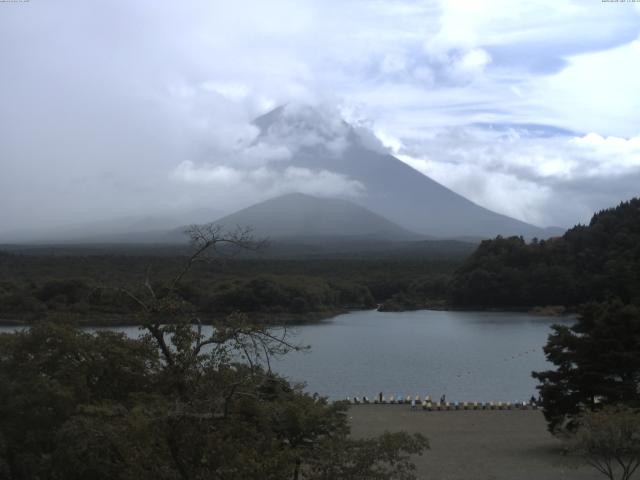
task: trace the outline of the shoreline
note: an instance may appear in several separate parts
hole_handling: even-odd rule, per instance
[[[576,312],[574,308],[566,309],[563,313],[546,310],[547,307],[517,308],[484,308],[443,306],[438,307],[398,310],[383,310],[379,308],[369,309],[340,309],[314,312],[298,313],[289,313],[241,312],[255,319],[257,323],[275,326],[298,326],[318,324],[337,316],[353,312],[362,312],[375,310],[381,313],[394,313],[424,311],[436,311],[513,313],[526,313],[536,316],[544,316],[561,318],[575,316]],[[89,315],[83,318],[92,317],[83,322],[81,314],[71,313],[64,320],[88,328],[121,327],[132,327],[141,326],[140,322],[133,320],[134,315],[129,314],[123,315]],[[44,320],[35,321],[20,319],[0,318],[0,327],[29,327]],[[227,317],[230,313],[215,314],[203,319],[204,324]],[[56,313],[55,316],[61,316],[63,313]],[[49,319],[55,322],[57,319]]]
[[[392,309],[386,310],[379,308],[377,310],[384,313],[419,311],[425,310],[432,311],[486,312],[505,313],[528,313],[533,315],[546,316],[553,316],[562,317],[576,315],[578,311],[578,306],[563,307],[555,306],[539,306],[517,307],[491,307],[469,306],[443,305],[432,305],[419,308]],[[383,307],[384,303],[379,306]]]
[[[301,313],[303,314],[288,313],[241,312],[254,319],[260,324],[267,324],[275,327],[282,326],[296,326],[317,324],[334,317],[354,311],[368,311],[366,310],[336,310]],[[139,327],[142,323],[134,320],[134,315],[91,315],[83,316],[72,312],[64,321],[84,328],[125,327]],[[21,319],[0,318],[0,327],[29,327],[46,320],[57,322],[63,315],[57,312],[56,318],[44,319],[34,321]],[[203,325],[226,317],[231,313],[224,313],[203,318]],[[84,322],[82,318],[88,319]]]

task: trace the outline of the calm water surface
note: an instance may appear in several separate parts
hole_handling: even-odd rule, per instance
[[[537,393],[530,371],[550,368],[542,351],[552,323],[572,323],[572,318],[544,317],[518,313],[428,311],[398,312],[359,311],[338,316],[321,324],[302,326],[290,330],[295,342],[312,346],[310,352],[294,352],[272,363],[272,368],[293,381],[306,381],[308,390],[337,399],[355,395],[372,397],[382,391],[386,395],[429,395],[438,398],[444,393],[450,401],[522,401]],[[140,333],[136,327],[118,328],[133,337]]]
[[[393,313],[389,312],[365,311],[341,315],[323,324],[301,327],[296,330],[296,338],[312,347],[310,353],[293,353],[275,363],[274,369],[293,380],[306,380],[309,390],[336,398],[367,395],[371,398],[381,391],[386,395],[429,395],[438,398],[444,393],[452,401],[511,401],[524,400],[537,393],[531,371],[550,368],[542,350],[553,323],[572,323],[574,319],[536,316],[519,313],[422,311]]]

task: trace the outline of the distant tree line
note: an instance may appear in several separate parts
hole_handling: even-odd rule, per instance
[[[562,237],[545,240],[534,240],[528,243],[521,237],[498,238],[491,240],[483,241],[478,248],[457,270],[450,284],[450,300],[453,305],[484,307],[526,307],[550,305],[561,305],[574,307],[586,302],[604,300],[611,297],[617,297],[624,303],[640,303],[640,199],[636,198],[595,214],[588,225],[579,225],[566,232]]]
[[[190,278],[180,284],[180,294],[192,304],[205,316],[225,315],[231,312],[259,313],[265,317],[275,314],[291,314],[303,322],[306,314],[317,312],[329,314],[350,309],[368,309],[380,304],[388,305],[388,309],[422,308],[427,301],[443,302],[447,295],[447,287],[451,273],[460,262],[454,259],[425,260],[408,258],[389,260],[348,259],[319,259],[281,260],[232,259],[216,265],[195,265]],[[5,254],[0,256],[0,319],[35,322],[62,316],[72,316],[83,323],[130,323],[136,307],[117,287],[142,281],[146,271],[150,271],[155,282],[165,281],[185,257],[122,256],[118,255],[66,256]]]

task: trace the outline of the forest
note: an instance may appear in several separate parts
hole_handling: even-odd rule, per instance
[[[526,242],[522,237],[497,238],[483,241],[478,248],[456,271],[449,285],[449,301],[456,306],[487,308],[528,308],[538,306],[558,305],[573,309],[584,302],[605,300],[615,296],[625,303],[640,304],[640,199],[635,198],[612,208],[595,213],[588,225],[578,225],[570,229],[561,237]]]
[[[614,296],[625,303],[640,303],[640,199],[633,199],[595,214],[588,225],[577,225],[560,237],[526,242],[522,237],[503,237],[482,241],[474,252],[455,244],[425,253],[413,251],[384,256],[345,253],[339,258],[334,256],[290,258],[256,254],[246,257],[224,257],[195,265],[190,277],[180,284],[180,295],[193,304],[204,317],[211,318],[237,311],[252,314],[256,320],[282,323],[315,321],[347,310],[378,308],[385,311],[430,308],[484,308],[529,310],[537,307],[560,306],[562,311],[576,311],[578,306],[589,301],[602,301]],[[31,323],[63,316],[84,324],[135,324],[135,305],[121,292],[121,288],[139,283],[148,277],[150,282],[163,283],[186,258],[182,252],[152,247],[87,253],[78,247],[32,251],[27,249],[0,251],[0,319],[4,323]]]
[[[342,258],[274,258],[254,256],[250,258],[224,258],[195,264],[189,277],[180,285],[180,295],[193,304],[204,317],[215,317],[238,311],[251,314],[258,320],[277,322],[307,322],[352,309],[370,309],[382,304],[388,309],[398,308],[405,309],[411,301],[416,309],[432,304],[441,304],[446,300],[447,286],[453,272],[464,257],[464,253],[454,252],[417,256],[403,255],[385,258],[374,258],[346,255]],[[0,251],[0,319],[5,323],[37,322],[62,317],[84,324],[135,324],[135,304],[123,294],[122,288],[143,282],[147,276],[150,282],[159,284],[167,280],[184,262],[185,256],[174,252],[167,253],[151,248],[126,252],[84,254],[68,249],[34,253]]]

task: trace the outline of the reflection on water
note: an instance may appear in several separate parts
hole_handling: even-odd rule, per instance
[[[449,401],[522,401],[537,393],[531,371],[549,368],[542,350],[552,323],[572,323],[572,318],[546,317],[517,313],[429,311],[399,312],[360,311],[338,316],[320,324],[297,327],[290,330],[295,342],[312,346],[309,352],[293,352],[272,363],[273,369],[294,381],[306,381],[308,390],[337,399],[356,395],[374,397],[381,391],[386,395],[430,395],[438,399],[444,393]],[[116,328],[137,337],[141,331],[136,327]],[[15,330],[3,327],[0,331]]]

